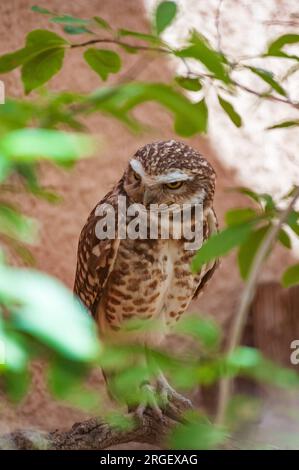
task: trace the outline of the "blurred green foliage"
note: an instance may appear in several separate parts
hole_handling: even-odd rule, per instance
[[[241,277],[245,280],[247,279],[256,254],[260,246],[274,224],[277,224],[281,211],[281,202],[284,202],[292,196],[292,191],[282,198],[282,201],[275,202],[271,196],[267,194],[259,194],[245,187],[241,187],[234,190],[249,197],[251,203],[249,207],[235,208],[226,212],[226,226],[218,233],[211,237],[202,247],[194,258],[192,264],[192,268],[196,272],[200,269],[202,265],[212,260],[225,255],[235,248],[238,248],[238,264]],[[299,211],[292,209],[285,223],[279,232],[277,240],[282,246],[288,250],[292,248],[291,238],[289,234],[293,233],[293,236],[298,236],[299,230]],[[296,270],[296,266],[289,268],[283,276],[283,283],[286,287],[298,282],[298,266]]]

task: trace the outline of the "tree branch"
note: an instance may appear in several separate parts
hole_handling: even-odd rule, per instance
[[[287,99],[280,98],[280,97],[268,94],[266,95],[258,92],[234,80],[232,81],[235,86],[240,89],[256,96],[263,99],[267,99],[272,101],[276,101],[294,107],[295,109],[299,109],[299,103],[293,102],[291,100]]]
[[[75,48],[84,47],[95,44],[102,43],[113,44],[125,47],[131,48],[142,51],[155,52],[165,54],[173,54],[173,50],[169,48],[131,44],[121,40],[113,38],[97,38],[82,43],[72,44],[71,43],[70,48]],[[276,101],[293,107],[299,110],[299,103],[293,102],[291,100],[278,97],[277,96],[268,94],[266,95],[258,92],[234,80],[233,79],[233,84],[238,88],[243,90],[260,98],[267,99],[272,101]],[[182,57],[181,59],[185,66],[187,70],[187,75],[190,76],[192,75],[200,78],[204,78],[213,79],[214,77],[210,74],[200,73],[202,74],[193,73],[189,66],[188,61]],[[220,0],[217,11],[216,18],[216,27],[217,31],[218,49],[221,45],[221,37],[219,28],[220,26],[220,21],[221,7],[224,0]]]
[[[102,43],[113,44],[134,49],[157,52],[162,53],[171,53],[171,50],[166,49],[166,48],[150,46],[138,45],[131,44],[117,39],[105,38],[98,38],[96,39],[90,40],[82,43],[72,44],[71,44],[70,48],[76,48],[88,46],[94,44]]]
[[[293,196],[289,204],[284,211],[282,211],[276,225],[274,225],[264,240],[257,252],[252,265],[247,282],[242,295],[240,305],[233,324],[227,354],[231,354],[240,343],[249,310],[255,291],[262,265],[268,253],[277,237],[282,226],[286,221],[294,206],[299,197],[299,187],[297,187]],[[227,407],[231,396],[232,378],[226,377],[220,381],[218,408],[216,418],[216,424],[220,425],[224,424]]]
[[[95,418],[83,422],[75,423],[68,431],[60,431],[48,432],[33,430],[20,430],[4,435],[0,439],[0,449],[29,450],[78,450],[82,449],[89,450],[102,450],[115,445],[133,442],[147,443],[159,447],[165,447],[168,433],[177,423],[171,419],[163,415],[161,419],[157,418],[154,414],[150,412],[144,414],[142,423],[130,430],[124,430],[114,427]]]

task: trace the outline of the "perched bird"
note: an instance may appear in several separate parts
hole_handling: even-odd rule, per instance
[[[161,238],[161,223],[158,219],[158,237],[151,239],[148,227],[145,237],[133,239],[129,237],[99,238],[97,232],[97,225],[104,217],[98,212],[98,204],[90,215],[81,233],[79,241],[77,267],[74,291],[94,317],[99,327],[100,336],[104,342],[116,344],[142,344],[149,347],[155,346],[162,341],[172,324],[177,321],[186,310],[191,300],[197,296],[214,272],[217,262],[203,266],[200,272],[194,275],[190,269],[190,263],[197,249],[185,249],[185,237],[175,238],[171,228],[168,238]],[[120,180],[99,204],[114,208],[113,218],[120,224],[118,203],[120,196],[125,197],[126,210],[133,204],[142,204],[148,214],[153,203],[167,208],[175,203],[178,211],[189,205],[202,207],[202,218],[200,222],[196,221],[192,212],[191,223],[194,230],[202,230],[202,239],[201,243],[217,231],[217,221],[213,206],[215,183],[215,172],[209,163],[200,153],[184,143],[171,140],[148,144],[137,151],[130,161]],[[160,373],[155,386],[170,400],[181,397],[168,383],[165,377]],[[134,319],[158,322],[158,329],[124,329],[126,322]],[[132,221],[133,215],[124,215],[125,227]],[[160,407],[154,406],[158,413]]]

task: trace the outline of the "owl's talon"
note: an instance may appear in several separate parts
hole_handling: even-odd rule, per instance
[[[165,416],[175,421],[182,423],[187,423],[186,419],[182,416],[183,412],[189,409],[194,409],[191,400],[182,395],[172,388],[164,377],[160,377],[157,381],[157,387],[156,389],[148,383],[142,385],[142,389],[144,393],[143,402],[138,405],[133,411],[139,423],[143,423],[145,414],[150,413],[155,416],[156,419],[161,420]]]
[[[136,409],[134,413],[136,417],[139,422],[143,422],[144,414],[146,408],[147,407],[143,405],[139,405]]]
[[[144,396],[143,403],[139,404],[135,411],[135,414],[138,420],[142,422],[144,418],[144,414],[145,414],[147,410],[151,410],[152,414],[158,419],[162,419],[163,415],[163,412],[159,405],[157,401],[156,394],[156,392],[153,387],[149,384],[145,384],[141,386],[144,392]]]
[[[184,411],[194,408],[192,401],[172,388],[163,375],[158,378],[158,392],[163,404],[163,409],[167,410],[172,414],[176,414],[174,413],[180,414]]]
[[[184,424],[188,421],[182,416],[182,410],[174,406],[173,404],[169,403],[168,404],[164,411],[165,416],[166,416],[174,421]]]

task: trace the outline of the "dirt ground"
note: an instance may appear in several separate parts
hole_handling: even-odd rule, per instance
[[[117,122],[99,115],[88,120],[88,125],[92,132],[100,134],[104,144],[99,148],[97,157],[80,162],[72,172],[66,172],[44,165],[41,170],[42,181],[63,195],[64,201],[58,205],[50,205],[45,202],[22,196],[18,201],[26,213],[37,218],[41,223],[41,234],[39,243],[33,250],[39,269],[59,278],[65,284],[71,288],[73,283],[75,269],[77,242],[80,231],[89,212],[121,175],[128,159],[135,152],[137,148],[150,141],[167,139],[175,137],[172,126],[171,118],[160,108],[153,105],[146,105],[139,109],[138,114],[143,120],[152,126],[152,130],[140,135],[133,135]],[[48,395],[42,380],[43,366],[39,364],[35,366],[32,391],[22,404],[16,409],[3,401],[1,405],[0,433],[23,427],[38,427],[47,430],[71,425],[83,415],[79,412],[53,401]],[[141,0],[78,0],[62,3],[57,0],[41,0],[38,4],[54,11],[76,15],[80,17],[102,16],[117,27],[147,31],[149,27]],[[233,316],[242,285],[232,255],[224,259],[219,269],[200,300],[191,306],[192,310],[211,314],[219,322],[226,325]],[[58,27],[48,22],[46,18],[30,11],[32,0],[13,0],[0,3],[0,53],[11,51],[22,46],[26,34],[33,29],[45,27],[54,31],[60,31]],[[239,185],[232,172],[221,165],[221,155],[217,155],[217,142],[212,145],[207,138],[197,137],[188,140],[189,144],[200,150],[209,160],[217,171],[218,179],[215,206],[221,225],[224,212],[229,208],[243,203],[239,195],[224,191],[227,187]],[[84,64],[81,51],[76,50],[69,53],[62,72],[51,81],[51,88],[58,90],[72,90],[80,92],[88,92],[101,85],[97,76]],[[140,72],[138,78],[156,81],[166,81],[170,75],[169,65],[166,60],[157,59]],[[284,256],[279,250],[272,257],[263,274],[263,279],[275,279],[280,275]],[[21,96],[23,92],[20,82],[19,70],[4,76],[7,96]],[[124,60],[124,72],[129,69],[136,58],[121,52]],[[100,376],[94,378],[95,383],[102,382]],[[74,41],[79,39],[73,36]]]

